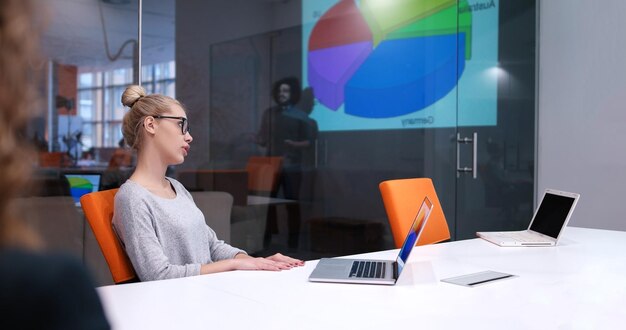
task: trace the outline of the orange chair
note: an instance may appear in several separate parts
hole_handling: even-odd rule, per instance
[[[427,178],[415,178],[411,179],[400,179],[384,181],[380,183],[379,188],[381,192],[384,204],[389,220],[396,248],[400,248],[424,197],[428,196],[434,206],[430,217],[422,235],[416,245],[424,245],[437,243],[450,239],[450,234],[447,222],[433,184],[431,179]]]
[[[253,156],[249,158],[246,166],[246,170],[248,173],[248,190],[253,193],[267,194],[271,196],[275,196],[278,186],[283,157],[273,157]]]
[[[120,243],[112,227],[112,222],[114,206],[114,197],[119,189],[112,189],[103,191],[90,193],[82,196],[80,200],[82,208],[97,241],[102,251],[111,272],[113,279],[116,284],[135,282],[138,280],[137,276],[127,255]]]
[[[39,166],[49,168],[59,168],[65,165],[68,165],[68,162],[66,158],[66,154],[62,152],[39,152]]]
[[[283,158],[279,156],[251,156],[246,165],[246,170],[248,173],[248,190],[250,194],[271,197],[276,197],[278,192],[280,180]],[[263,235],[264,246],[270,245],[273,233],[278,233],[277,208],[278,204],[268,204],[265,220],[265,231]],[[293,215],[290,215],[292,205],[285,205],[287,208],[290,230],[290,232],[295,230],[293,227],[296,220]]]

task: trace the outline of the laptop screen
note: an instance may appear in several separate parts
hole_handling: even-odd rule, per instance
[[[429,199],[425,197],[417,213],[409,231],[402,247],[400,251],[396,261],[398,265],[398,274],[401,272],[412,250],[420,236],[423,230],[432,210],[433,205]]]
[[[77,206],[80,206],[80,197],[88,193],[99,191],[100,185],[101,174],[91,173],[87,174],[83,173],[70,174],[68,173],[64,175],[68,181],[70,186],[70,193],[74,200]]]
[[[555,238],[558,238],[560,232],[568,218],[568,216],[576,200],[576,196],[569,196],[557,194],[547,191],[546,191],[529,229],[536,232]]]

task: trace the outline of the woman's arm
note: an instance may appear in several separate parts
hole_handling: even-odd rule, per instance
[[[305,148],[310,146],[311,144],[312,143],[308,140],[296,141],[288,139],[287,138],[284,142],[288,145],[292,147],[301,148]]]

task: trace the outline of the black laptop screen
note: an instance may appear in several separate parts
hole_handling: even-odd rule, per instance
[[[565,196],[552,194],[548,192],[544,196],[531,225],[530,230],[555,238],[557,238],[566,220],[576,198]]]

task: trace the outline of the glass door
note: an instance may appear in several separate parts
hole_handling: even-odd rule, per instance
[[[456,172],[457,94],[458,72],[463,70],[464,58],[459,56],[457,10],[454,2],[428,1],[302,1],[302,82],[314,91],[316,103],[310,116],[319,128],[313,197],[308,213],[303,213],[304,221],[308,221],[308,245],[313,252],[326,252],[340,255],[393,247],[387,218],[378,187],[383,180],[426,177],[432,179],[452,231],[455,227]]]
[[[472,48],[468,63],[477,62],[474,67],[466,66],[458,84],[458,121],[457,148],[456,239],[474,238],[477,231],[520,230],[527,227],[533,213],[533,202],[535,143],[535,97],[534,92],[535,70],[535,2],[495,1],[494,6],[476,7],[462,0],[459,4],[459,22],[464,22],[463,16],[472,13]],[[464,29],[461,23],[459,29]]]

